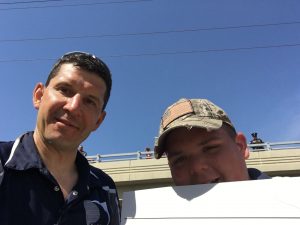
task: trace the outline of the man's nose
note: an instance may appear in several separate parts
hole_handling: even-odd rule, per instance
[[[78,94],[73,95],[72,97],[68,98],[67,104],[65,105],[65,109],[66,109],[71,112],[78,111],[80,109],[81,105],[81,96]]]
[[[197,177],[201,176],[202,177],[204,173],[205,174],[209,167],[209,166],[205,159],[198,157],[191,157],[189,161],[189,172],[192,177]]]

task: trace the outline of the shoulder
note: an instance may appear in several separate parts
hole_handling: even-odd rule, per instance
[[[5,163],[9,157],[13,144],[13,142],[0,142],[0,183],[1,185],[4,175],[4,165]]]
[[[5,161],[8,159],[13,145],[14,143],[13,141],[5,142],[0,141],[0,160],[4,162]]]
[[[90,170],[91,174],[96,180],[102,184],[102,186],[109,186],[111,188],[115,189],[115,184],[113,180],[110,176],[100,169],[90,165]]]
[[[248,168],[248,173],[251,180],[267,179],[268,179],[272,178],[270,177],[266,174],[257,169],[253,168]]]
[[[97,187],[99,187],[99,191],[103,194],[102,201],[106,201],[106,202],[110,216],[110,224],[116,224],[114,225],[120,224],[120,212],[119,199],[117,191],[115,184],[113,180],[110,176],[100,169],[93,166],[89,165],[91,175],[90,175],[92,182]]]
[[[11,141],[6,142],[0,141],[0,151],[8,149],[11,149],[14,143],[15,142]]]

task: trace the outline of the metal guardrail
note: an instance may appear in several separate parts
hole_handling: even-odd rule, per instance
[[[86,156],[89,162],[101,162],[116,161],[135,160],[150,159],[154,158],[154,151],[136,151],[138,152],[124,153],[109,154],[105,154],[101,155],[99,154],[92,156]]]
[[[267,142],[259,144],[248,144],[250,151],[259,151],[266,150],[264,151],[275,150],[291,149],[295,149],[300,148],[300,141],[291,141],[289,142]]]
[[[107,154],[102,154],[104,155],[99,154],[90,156],[86,156],[86,157],[90,163],[101,162],[121,161],[132,160],[138,160],[153,159],[154,157],[154,151],[138,151],[136,152],[125,153]],[[296,149],[300,149],[300,141],[292,141],[290,142],[267,142],[259,144],[248,144],[248,146],[249,150],[253,152],[258,151],[266,151],[277,150]]]

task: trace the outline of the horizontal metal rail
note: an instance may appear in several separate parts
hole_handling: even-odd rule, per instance
[[[107,154],[99,154],[90,156],[86,156],[86,157],[90,163],[99,162],[123,161],[130,160],[139,160],[150,159],[154,158],[154,151],[138,151],[136,152],[125,153]],[[292,141],[290,142],[271,142],[273,143],[268,142],[257,144],[248,144],[248,147],[250,151],[268,151],[275,150],[296,149],[300,149],[300,141]],[[165,155],[162,156],[165,157]]]

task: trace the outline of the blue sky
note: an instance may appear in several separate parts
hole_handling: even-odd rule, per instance
[[[91,1],[66,0],[30,3],[3,4],[8,1],[0,1],[0,102],[0,140],[13,140],[23,132],[34,129],[36,114],[31,101],[33,88],[37,82],[44,82],[55,60],[66,52],[77,50],[90,52],[102,58],[109,66],[113,75],[113,85],[111,97],[107,110],[107,116],[101,127],[84,142],[84,146],[89,155],[141,151],[148,147],[153,147],[154,138],[157,134],[161,116],[166,107],[182,97],[193,98],[207,98],[223,108],[229,115],[237,130],[243,132],[250,141],[251,132],[256,131],[264,141],[272,142],[300,140],[300,35],[300,0],[253,0],[249,1],[231,0],[226,1],[208,0],[171,0],[127,1],[123,0]]]

